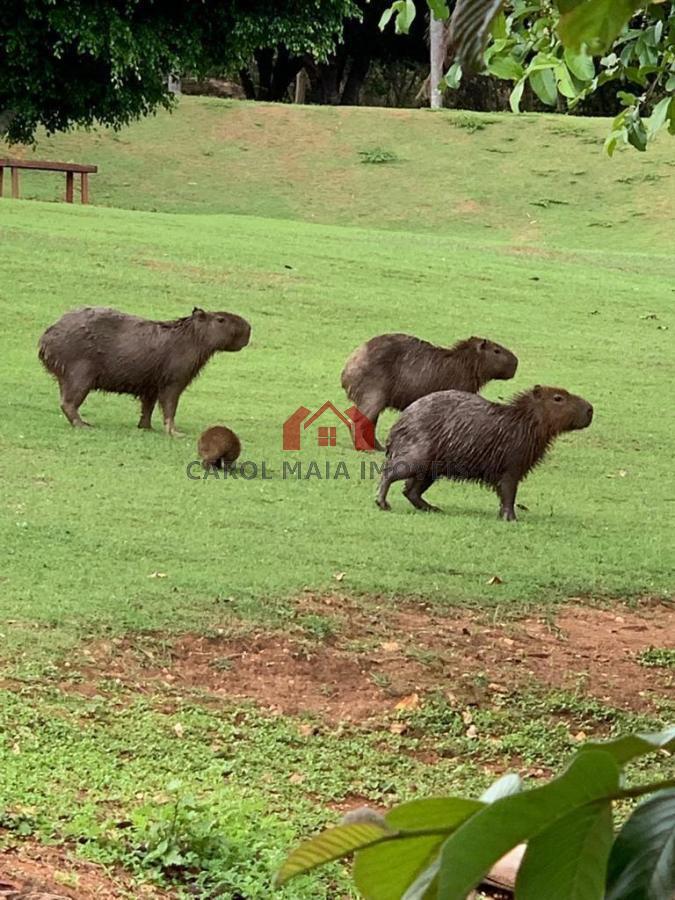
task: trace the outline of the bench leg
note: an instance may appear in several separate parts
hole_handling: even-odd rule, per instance
[[[66,191],[65,200],[69,203],[73,203],[74,189],[74,177],[73,172],[66,172]]]
[[[13,199],[18,199],[20,194],[20,173],[19,169],[15,168],[11,168],[12,197]]]
[[[88,173],[83,172],[81,175],[81,204],[89,204],[89,192]]]

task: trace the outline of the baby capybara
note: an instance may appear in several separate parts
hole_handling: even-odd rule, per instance
[[[373,338],[362,345],[348,358],[341,376],[341,383],[348,396],[375,427],[380,413],[387,408],[403,410],[416,400],[431,393],[451,389],[476,393],[491,379],[508,380],[515,375],[519,359],[510,350],[485,338],[473,337],[459,342],[449,348],[437,346],[413,336],[404,334],[385,334]],[[375,449],[384,449],[376,439]]]
[[[404,495],[419,510],[435,510],[421,496],[438,477],[482,483],[495,489],[500,499],[500,517],[511,522],[516,519],[514,506],[519,482],[542,460],[553,441],[560,433],[589,427],[593,416],[593,407],[584,399],[561,388],[536,386],[513,398],[509,404],[495,403],[475,394],[456,391],[437,392],[421,399],[407,408],[391,430],[387,444],[387,455],[377,500],[380,509],[388,510],[387,493],[392,482],[405,479]]]
[[[241,451],[241,445],[238,437],[232,430],[224,426],[213,426],[202,432],[197,445],[198,453],[205,469],[215,468],[227,471],[240,455]]]
[[[163,413],[165,431],[176,436],[175,415],[180,396],[214,353],[221,351],[238,351],[248,344],[251,330],[248,322],[240,316],[226,312],[207,312],[196,307],[190,316],[168,321],[149,320],[107,308],[87,307],[66,313],[43,333],[39,343],[39,357],[47,370],[58,379],[61,395],[61,409],[74,427],[88,425],[79,415],[79,408],[91,390],[135,395],[142,402],[139,428],[150,429],[154,406],[158,401]]]

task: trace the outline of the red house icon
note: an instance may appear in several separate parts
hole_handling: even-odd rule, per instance
[[[355,449],[369,451],[373,450],[375,445],[375,433],[373,423],[354,406],[342,413],[328,400],[314,413],[310,416],[310,410],[303,406],[298,407],[284,423],[283,428],[283,441],[282,446],[284,451],[298,451],[301,447],[303,432],[326,413],[330,412],[343,425],[348,429]],[[337,424],[322,425],[318,429],[318,445],[322,447],[335,446],[337,439]]]

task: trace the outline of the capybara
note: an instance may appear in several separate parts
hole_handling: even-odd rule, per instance
[[[387,493],[392,482],[405,479],[404,495],[419,510],[435,510],[421,496],[438,477],[482,483],[495,489],[500,499],[500,518],[515,522],[515,500],[519,482],[542,460],[553,441],[560,433],[589,427],[593,417],[593,407],[584,399],[561,388],[538,385],[518,395],[506,404],[494,403],[478,395],[456,391],[437,392],[417,401],[406,409],[391,430],[387,444],[386,459],[377,500],[380,509],[388,510]]]
[[[377,336],[360,346],[348,359],[342,372],[341,383],[348,396],[376,428],[379,415],[386,408],[403,410],[416,400],[431,393],[451,389],[476,393],[491,379],[506,380],[514,377],[518,363],[516,355],[506,348],[485,338],[473,337],[458,342],[451,347],[440,347],[410,335],[397,333]],[[382,450],[381,444],[376,440],[375,449]]]
[[[153,410],[158,400],[163,413],[165,431],[176,436],[175,415],[180,396],[214,353],[221,351],[238,351],[248,344],[251,330],[248,322],[240,316],[226,312],[207,312],[196,307],[190,316],[168,321],[148,320],[108,308],[86,307],[66,313],[45,331],[39,342],[39,357],[46,369],[58,379],[61,393],[61,408],[72,426],[88,425],[80,416],[79,408],[92,389],[134,395],[142,401],[139,428],[150,429]]]
[[[224,426],[211,426],[201,434],[197,445],[198,453],[205,469],[215,468],[227,471],[240,455],[241,451],[240,440],[232,430]]]

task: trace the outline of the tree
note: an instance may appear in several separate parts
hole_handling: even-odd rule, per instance
[[[562,99],[571,110],[609,83],[618,84],[617,96],[624,108],[616,117],[605,146],[611,155],[618,143],[629,143],[641,151],[665,125],[675,135],[675,2],[664,0],[644,6],[639,0],[510,0],[458,0],[450,20],[450,53],[453,60],[445,77],[449,88],[457,87],[464,73],[480,67],[498,78],[512,81],[511,108],[518,112],[525,85],[529,86],[544,105],[556,107]],[[398,31],[405,33],[416,16],[415,0],[396,0],[382,18],[382,27],[393,17]],[[443,0],[426,0],[429,8],[439,19],[450,17]]]
[[[157,3],[150,0],[66,0],[6,0],[0,19],[0,136],[13,141],[31,142],[40,124],[52,132],[97,123],[119,127],[172,102],[167,76],[188,71],[198,74],[214,68],[234,70],[243,66],[256,49],[283,44],[293,56],[308,52],[320,59],[326,57],[342,32],[344,18],[359,13],[352,0],[292,0],[282,5],[266,0],[203,0],[198,4],[189,0],[177,0],[173,3]]]
[[[347,815],[344,822],[299,846],[288,858],[277,875],[277,885],[330,861],[356,854],[353,874],[356,885],[365,900],[464,900],[498,860],[515,847],[528,844],[515,883],[516,900],[667,900],[675,896],[675,777],[627,787],[624,767],[649,753],[675,751],[675,727],[658,734],[628,735],[604,742],[590,742],[581,746],[562,773],[546,784],[525,790],[518,775],[505,775],[476,800],[454,797],[420,799],[399,805],[384,816],[366,808]],[[613,821],[614,806],[635,799],[643,799],[615,836]]]

